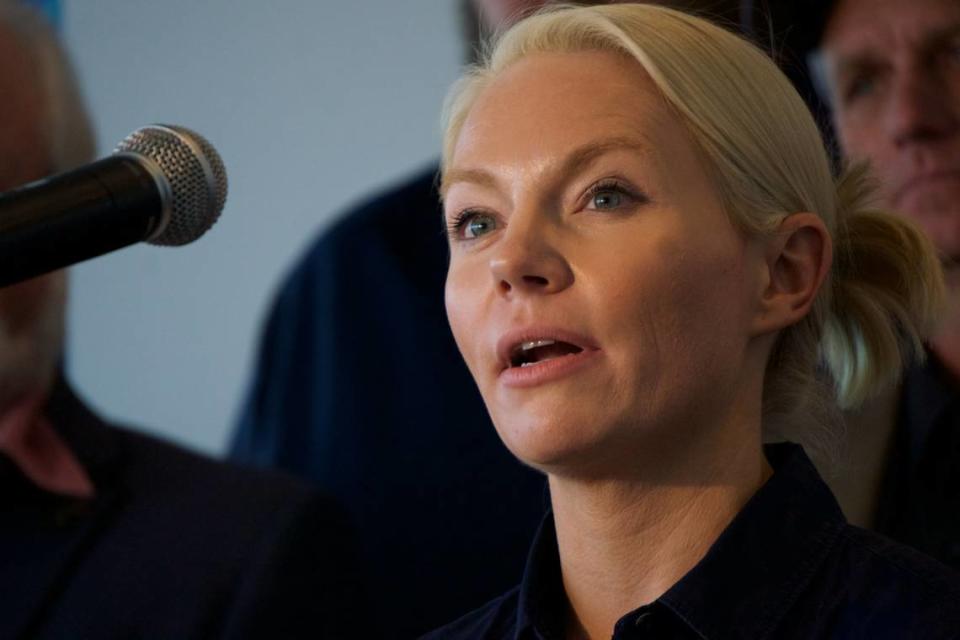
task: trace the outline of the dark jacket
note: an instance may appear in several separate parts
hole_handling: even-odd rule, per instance
[[[898,541],[908,544],[960,571],[960,390],[955,379],[933,353],[929,353],[926,364],[907,371],[901,384],[896,430],[886,466],[873,528]]]
[[[0,542],[0,638],[319,638],[369,638],[360,622],[360,580],[349,527],[342,511],[330,500],[281,475],[246,470],[209,460],[152,438],[104,424],[77,400],[66,385],[60,382],[50,399],[46,415],[94,482],[97,496],[89,502],[46,493],[28,482],[6,458],[0,458],[0,498],[4,505]]]
[[[390,622],[382,637],[408,640],[452,619],[517,583],[528,545],[546,508],[544,478],[516,461],[499,440],[474,383],[456,347],[446,320],[443,299],[447,247],[433,167],[407,184],[356,209],[323,234],[300,261],[279,292],[263,335],[256,373],[232,451],[239,461],[279,467],[312,480],[345,504],[358,527],[363,552],[371,570],[371,596],[377,617]]]
[[[699,563],[656,601],[625,613],[613,631],[614,640],[642,639],[673,640],[813,640],[819,638],[897,640],[912,638],[930,640],[960,637],[960,577],[934,560],[873,533],[848,525],[832,495],[799,446],[785,443],[766,447],[774,474],[748,502]],[[562,638],[567,611],[553,519],[549,514],[538,532],[521,586],[452,624],[426,636],[424,640],[539,640]]]

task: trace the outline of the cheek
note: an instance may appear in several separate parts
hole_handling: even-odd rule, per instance
[[[8,331],[15,334],[25,330],[37,322],[49,306],[56,302],[55,298],[61,295],[59,279],[59,274],[52,274],[31,279],[25,282],[0,289],[0,324]]]
[[[834,123],[840,145],[845,156],[849,158],[860,159],[870,158],[874,154],[869,141],[878,139],[877,132],[872,132],[870,127],[862,125],[857,119],[849,116],[839,116]]]
[[[881,126],[880,112],[875,108],[871,109],[862,108],[834,112],[833,124],[840,147],[845,157],[853,159],[870,159],[875,162],[880,159],[874,159],[882,149],[886,136]]]
[[[477,354],[480,345],[482,321],[480,310],[480,283],[476,276],[470,275],[473,271],[451,262],[445,286],[445,303],[448,320],[457,345],[472,374],[477,378]]]
[[[623,301],[615,313],[622,318],[630,318],[634,336],[628,339],[638,343],[638,360],[654,370],[645,373],[659,379],[662,387],[681,391],[703,372],[703,368],[714,368],[722,361],[734,356],[744,342],[743,289],[744,277],[741,256],[736,250],[725,251],[721,248],[683,249],[674,247],[662,255],[658,265],[652,269],[633,269],[640,279],[633,283],[625,282],[621,286],[630,286],[632,294],[621,293],[611,299]]]

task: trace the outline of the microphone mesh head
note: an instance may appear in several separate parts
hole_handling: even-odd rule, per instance
[[[152,160],[169,184],[170,203],[164,203],[170,210],[169,220],[156,236],[148,240],[150,244],[173,246],[186,244],[197,239],[216,222],[224,206],[227,193],[227,178],[221,158],[209,142],[197,133],[183,127],[167,125],[149,125],[133,132],[117,146],[116,152],[132,153]]]

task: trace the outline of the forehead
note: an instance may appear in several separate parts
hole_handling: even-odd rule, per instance
[[[866,55],[882,58],[903,52],[920,50],[946,35],[953,35],[960,27],[960,0],[840,0],[832,13],[825,29],[822,41],[824,51],[833,57],[841,58]]]
[[[652,148],[681,143],[676,138],[679,122],[673,115],[651,79],[637,62],[621,54],[610,52],[582,52],[578,53],[534,53],[506,68],[481,92],[466,118],[453,151],[451,165],[481,157],[485,163],[514,164],[522,159],[525,164],[537,158],[545,160],[598,139],[629,138],[645,141]]]

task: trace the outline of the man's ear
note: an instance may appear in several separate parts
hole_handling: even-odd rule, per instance
[[[822,219],[813,213],[803,212],[787,216],[781,223],[778,230],[766,239],[763,287],[756,316],[752,326],[755,336],[778,331],[799,321],[808,313],[829,271],[832,261],[832,240]]]

